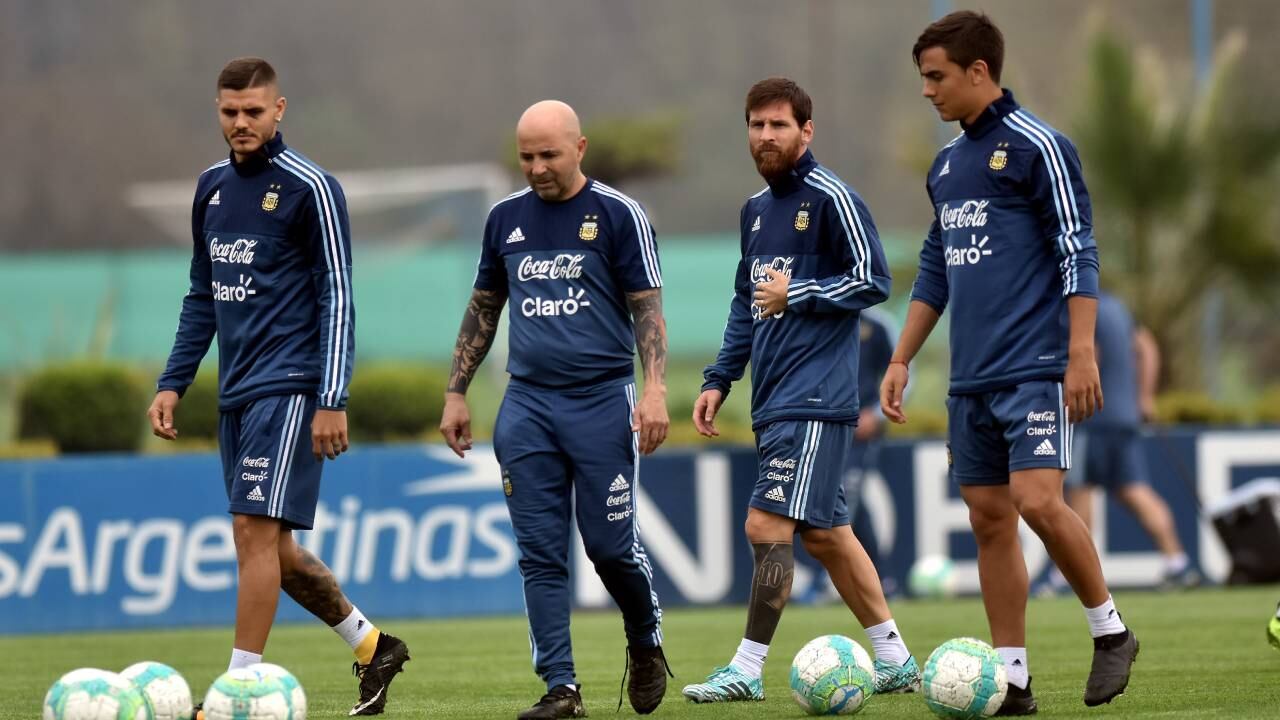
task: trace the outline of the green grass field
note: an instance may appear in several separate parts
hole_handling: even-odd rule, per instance
[[[1181,594],[1124,593],[1116,601],[1143,642],[1128,693],[1103,708],[1087,709],[1080,700],[1091,651],[1083,614],[1074,599],[1033,600],[1029,606],[1030,663],[1041,714],[1059,718],[1113,717],[1280,718],[1280,655],[1264,640],[1264,628],[1280,593],[1280,587],[1244,590],[1205,590]],[[383,621],[383,627],[406,638],[414,658],[392,688],[388,718],[509,718],[539,697],[543,688],[530,669],[524,617],[438,621]],[[229,628],[9,637],[0,639],[0,719],[37,717],[45,689],[63,672],[82,665],[118,670],[139,659],[155,659],[172,665],[185,675],[198,695],[225,667],[231,636]],[[668,657],[676,674],[657,718],[784,718],[805,716],[790,698],[787,683],[789,660],[804,642],[823,633],[843,633],[866,645],[865,637],[844,607],[794,607],[787,609],[766,668],[766,703],[702,706],[686,703],[678,691],[730,657],[743,627],[742,607],[669,610],[664,624]],[[336,636],[313,623],[277,627],[266,658],[289,668],[300,678],[308,694],[312,718],[342,718],[355,699],[356,681],[350,674],[351,655]],[[620,617],[614,612],[582,612],[575,614],[573,632],[578,670],[590,716],[613,716],[624,660]],[[903,601],[894,604],[896,617],[912,650],[922,659],[940,642],[958,635],[986,636],[984,613],[976,598],[947,601]],[[919,696],[873,697],[861,714],[868,718],[932,718]],[[624,701],[622,715],[634,715]]]

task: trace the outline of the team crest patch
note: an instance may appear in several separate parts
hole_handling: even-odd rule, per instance
[[[261,203],[262,210],[269,212],[273,212],[278,208],[279,202],[279,194],[274,191],[280,189],[280,186],[273,184],[268,192],[264,196]]]
[[[807,209],[812,203],[806,202],[802,203],[794,221],[794,226],[797,231],[806,231],[810,225],[810,215]]]
[[[504,493],[507,497],[511,497],[513,493],[513,487],[509,471],[505,469],[502,472],[502,484]]]
[[[989,168],[994,171],[1000,171],[1006,168],[1008,163],[1008,156],[1007,152],[1004,148],[1008,147],[1007,141],[997,144],[997,148],[990,157],[988,163]]]
[[[947,462],[948,467],[952,467],[954,463],[952,453],[951,446],[948,441],[945,445],[946,450]]]
[[[579,230],[579,239],[588,243],[597,239],[599,233],[598,222],[598,215],[585,215]]]

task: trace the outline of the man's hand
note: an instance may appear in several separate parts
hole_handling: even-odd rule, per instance
[[[666,439],[669,427],[669,419],[665,399],[665,389],[653,388],[646,386],[634,414],[632,432],[639,432],[639,450],[644,455],[648,455],[658,448]]]
[[[718,437],[719,433],[714,424],[714,420],[722,404],[724,397],[723,391],[717,389],[709,389],[702,392],[696,400],[692,418],[696,428],[701,435],[708,437]]]
[[[148,417],[154,435],[167,440],[175,440],[178,435],[174,422],[176,408],[180,401],[179,395],[171,390],[161,390],[156,395],[147,412]]]
[[[345,410],[322,409],[318,408],[315,413],[312,424],[313,454],[317,460],[327,459],[335,460],[338,455],[349,450],[349,443],[347,425],[347,419]]]
[[[440,431],[449,447],[461,458],[465,456],[465,451],[472,449],[472,437],[469,410],[464,395],[460,393],[446,392],[440,427]]]
[[[1098,368],[1092,348],[1070,352],[1064,382],[1064,390],[1071,423],[1078,423],[1090,417],[1103,406],[1103,396]]]
[[[875,438],[879,431],[882,420],[880,416],[872,412],[860,413],[854,436],[856,440],[864,443]]]
[[[907,423],[907,417],[902,407],[903,396],[909,380],[908,366],[901,362],[891,362],[886,370],[880,389],[881,401],[881,409],[886,418],[897,424],[903,424]]]
[[[767,282],[758,283],[753,296],[754,302],[761,310],[761,317],[771,317],[781,313],[788,307],[788,289],[790,280],[788,276],[772,268],[764,268],[769,278]]]

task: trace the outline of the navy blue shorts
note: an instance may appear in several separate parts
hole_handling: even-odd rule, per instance
[[[804,526],[828,529],[837,526],[850,524],[844,486],[847,458],[852,442],[854,425],[819,421],[783,420],[764,425],[756,434],[759,475],[749,503],[750,507],[793,518]]]
[[[1021,470],[1043,468],[1070,469],[1072,430],[1065,411],[1062,383],[1055,381],[1027,381],[1012,387],[981,393],[948,396],[948,451],[952,477],[961,485],[991,485],[1008,484],[1010,473]]]
[[[1111,491],[1117,490],[1127,485],[1148,483],[1147,466],[1141,443],[1141,433],[1138,428],[1109,426],[1086,426],[1078,433],[1074,448],[1074,469],[1067,474],[1066,484],[1070,486],[1088,485],[1102,487]]]
[[[272,517],[281,520],[284,526],[293,529],[311,529],[318,500],[322,463],[312,454],[311,425],[317,399],[311,393],[263,397],[220,416],[219,440],[225,485],[231,513]]]

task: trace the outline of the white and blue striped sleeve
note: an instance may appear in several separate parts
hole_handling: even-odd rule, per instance
[[[1092,228],[1091,202],[1084,182],[1081,163],[1076,149],[1070,140],[1024,111],[1019,110],[1005,117],[1005,124],[1028,140],[1035,149],[1028,175],[1029,200],[1046,238],[1052,242],[1062,278],[1064,296],[1096,297],[1098,292],[1099,258]]]
[[[879,304],[888,298],[891,284],[890,275],[875,225],[865,204],[837,178],[819,167],[810,172],[804,181],[827,197],[821,206],[822,227],[835,235],[831,246],[840,257],[844,272],[828,277],[812,278],[792,278],[788,288],[788,309],[799,312],[841,312],[861,309]]]
[[[662,287],[662,276],[654,230],[642,206],[632,198],[598,181],[592,184],[591,190],[602,196],[603,204],[612,214],[611,227],[616,236],[611,239],[611,262],[623,285],[624,292],[634,292]],[[591,230],[585,223],[600,222],[605,218],[584,220],[583,231]]]

